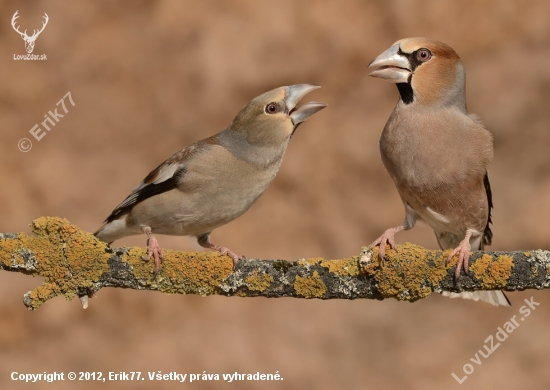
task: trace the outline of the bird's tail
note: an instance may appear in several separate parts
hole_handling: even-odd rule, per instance
[[[447,296],[451,298],[456,298],[471,299],[475,301],[480,300],[491,304],[495,306],[512,306],[509,300],[506,296],[503,291],[497,290],[492,290],[488,291],[464,292],[461,293],[442,292],[442,296]],[[459,245],[463,238],[448,232],[440,232],[436,231],[435,233],[439,244],[442,250],[451,249],[455,248]],[[484,237],[481,235],[470,238],[470,245],[473,250],[483,250],[484,242]]]
[[[441,293],[443,296],[447,296],[451,298],[457,298],[470,299],[476,301],[480,300],[491,304],[495,306],[511,306],[511,303],[503,292],[499,290],[492,290],[488,291],[484,291],[466,292],[457,293],[449,292],[445,291]]]

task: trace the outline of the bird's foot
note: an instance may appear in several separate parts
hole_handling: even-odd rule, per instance
[[[467,275],[468,273],[468,264],[471,247],[469,241],[472,233],[468,230],[464,239],[460,243],[450,254],[446,260],[444,265],[447,265],[450,260],[458,253],[458,259],[454,277],[456,282],[460,274],[461,267],[462,267]]]
[[[142,257],[142,260],[149,261],[153,256],[155,265],[154,266],[154,274],[156,275],[159,270],[161,261],[164,257],[162,249],[159,244],[157,239],[153,235],[150,228],[145,228],[144,231],[148,237],[147,244],[148,250],[147,255]]]
[[[394,237],[396,233],[402,231],[404,228],[404,226],[401,226],[388,229],[377,239],[368,247],[369,250],[373,248],[378,245],[380,246],[379,253],[379,257],[383,266],[384,258],[385,254],[386,244],[389,244],[390,248],[395,248],[395,241]]]
[[[216,246],[216,250],[220,252],[221,255],[226,255],[232,258],[233,262],[234,268],[238,265],[236,264],[241,260],[245,259],[245,256],[239,256],[229,249],[225,247]]]
[[[218,251],[222,255],[226,255],[232,258],[233,262],[234,269],[239,261],[245,258],[244,256],[240,256],[236,254],[228,248],[211,243],[209,237],[211,233],[207,233],[197,237],[198,244],[207,249],[212,249]]]

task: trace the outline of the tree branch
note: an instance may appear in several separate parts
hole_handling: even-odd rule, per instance
[[[63,294],[68,301],[78,296],[86,308],[88,297],[104,287],[117,287],[141,290],[154,290],[169,293],[209,295],[283,297],[334,299],[350,299],[363,298],[380,300],[391,297],[400,300],[415,301],[435,292],[447,291],[453,292],[501,289],[508,290],[541,289],[550,287],[550,252],[543,250],[508,252],[474,252],[470,260],[470,271],[468,275],[462,272],[457,285],[454,281],[455,259],[445,266],[445,259],[450,252],[428,250],[408,243],[386,251],[388,259],[380,267],[377,248],[370,251],[364,248],[361,254],[350,258],[335,260],[325,260],[321,258],[302,259],[297,261],[248,259],[241,261],[234,271],[231,259],[216,252],[181,252],[165,250],[161,269],[157,275],[152,275],[153,264],[142,260],[146,248],[112,248],[62,218],[41,217],[30,224],[36,236],[21,234],[0,234],[0,269],[44,277],[44,283],[34,290],[26,293],[23,300],[29,310],[34,310],[53,297]]]

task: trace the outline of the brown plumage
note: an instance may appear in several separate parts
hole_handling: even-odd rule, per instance
[[[230,256],[236,265],[240,257],[227,248],[210,243],[209,236],[212,231],[238,217],[248,210],[267,188],[277,173],[291,137],[299,124],[326,106],[321,103],[309,102],[296,109],[297,104],[304,95],[320,87],[312,85],[302,84],[272,90],[255,98],[241,110],[227,129],[177,152],[148,174],[145,178],[122,203],[118,205],[95,234],[101,240],[110,243],[123,237],[144,233],[148,236],[148,254],[145,259],[155,258],[155,272],[157,272],[163,255],[162,250],[153,232],[159,234],[196,236],[199,244],[206,248],[214,249]]]
[[[454,277],[458,278],[462,267],[468,273],[469,250],[482,250],[484,244],[491,244],[492,233],[489,226],[491,220],[492,196],[486,169],[493,157],[492,136],[474,115],[467,115],[465,95],[465,73],[460,59],[453,49],[445,44],[428,38],[408,38],[397,42],[373,61],[368,67],[376,69],[369,75],[396,83],[400,94],[400,99],[383,130],[380,142],[382,160],[396,186],[406,210],[406,217],[402,226],[389,229],[370,246],[380,245],[380,258],[384,257],[386,242],[394,247],[394,234],[402,230],[411,229],[417,221],[423,221],[432,228],[442,249],[453,249],[448,260],[458,253],[458,262]],[[471,293],[450,294],[476,300],[481,299],[495,305],[506,305],[510,303],[501,291]]]

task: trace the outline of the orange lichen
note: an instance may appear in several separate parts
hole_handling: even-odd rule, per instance
[[[0,241],[0,263],[6,266],[10,266],[13,260],[17,264],[22,264],[23,260],[21,257],[16,255],[18,246],[20,247],[19,243],[17,239],[4,239]]]
[[[36,236],[28,236],[21,233],[18,238],[22,247],[28,249],[36,257],[36,269],[38,274],[45,278],[45,283],[30,294],[33,308],[37,308],[51,297],[62,294],[69,300],[73,299],[76,295],[79,287],[91,287],[108,268],[107,260],[110,256],[105,250],[105,245],[92,235],[81,230],[64,219],[46,217],[42,217],[32,222],[31,227]]]
[[[31,226],[36,236],[29,236],[22,233],[16,237],[0,240],[0,262],[7,266],[24,265],[24,256],[35,260],[35,274],[45,278],[44,284],[28,294],[27,299],[32,309],[36,309],[47,300],[58,295],[63,295],[69,300],[77,296],[79,288],[91,288],[109,268],[107,261],[113,254],[108,246],[89,233],[83,231],[63,218],[41,217],[34,221]],[[222,282],[233,272],[233,262],[228,256],[220,256],[217,252],[191,252],[185,253],[166,250],[158,275],[153,275],[153,261],[145,262],[140,257],[145,254],[145,249],[135,247],[122,254],[122,261],[127,263],[132,267],[132,271],[140,283],[151,286],[165,293],[193,293],[204,295],[219,293]]]
[[[273,281],[273,277],[266,273],[261,273],[260,275],[256,269],[253,274],[246,277],[245,281],[249,290],[262,292],[266,290],[270,286],[272,281]]]
[[[513,261],[512,257],[504,255],[499,256],[494,262],[493,257],[485,253],[481,258],[477,259],[474,264],[470,265],[470,270],[473,272],[475,277],[480,280],[484,289],[498,289],[505,286],[510,276],[513,265]]]
[[[317,271],[314,271],[311,277],[302,277],[297,275],[295,280],[294,287],[296,293],[306,298],[320,298],[328,291],[325,285]]]
[[[379,256],[379,248],[380,247],[376,246],[371,251],[368,264],[364,265],[363,266],[362,271],[366,273],[366,274],[370,276],[374,276],[375,275],[377,270],[380,266],[381,264]],[[368,250],[366,247],[363,247],[361,256],[364,256]]]
[[[359,275],[358,258],[354,256],[353,258],[349,258],[337,260],[321,260],[320,265],[328,269],[330,273],[340,276],[355,276]]]
[[[219,287],[222,283],[233,271],[233,263],[230,257],[220,255],[216,252],[203,251],[199,252],[180,252],[169,250],[163,250],[164,255],[158,275],[153,275],[154,261],[144,262],[141,257],[146,254],[146,248],[132,247],[122,259],[132,267],[134,275],[143,283],[165,293],[172,294],[178,293],[189,294],[198,294],[204,296],[214,294],[220,291]]]
[[[400,300],[415,301],[419,299],[427,297],[433,291],[433,287],[437,286],[447,275],[447,269],[444,264],[444,257],[437,256],[438,251],[429,251],[421,247],[408,243],[404,245],[397,246],[396,250],[386,248],[384,265],[378,268],[375,277],[378,283],[378,289],[383,297],[392,297]],[[366,268],[370,269],[373,265],[368,265]]]

